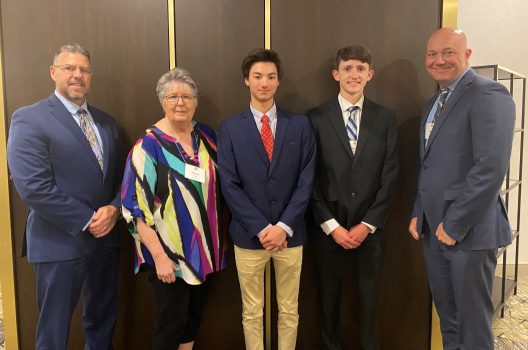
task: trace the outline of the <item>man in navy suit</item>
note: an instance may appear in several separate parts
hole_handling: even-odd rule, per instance
[[[54,56],[50,71],[51,78],[55,81],[55,91],[48,98],[17,110],[12,118],[7,149],[9,166],[15,186],[21,198],[29,207],[25,237],[28,261],[32,263],[36,277],[36,296],[40,313],[36,334],[36,350],[66,350],[72,314],[82,293],[84,302],[83,323],[85,338],[85,349],[96,350],[110,349],[117,315],[116,295],[118,271],[118,233],[115,225],[120,205],[119,193],[122,163],[117,126],[109,115],[87,104],[85,98],[90,89],[92,71],[89,53],[79,44],[68,44],[60,47]]]
[[[425,64],[428,72],[439,84],[441,91],[427,103],[420,127],[419,166],[416,196],[409,231],[415,239],[424,238],[423,245],[425,260],[433,299],[439,315],[444,349],[486,350],[494,348],[492,321],[494,311],[491,296],[497,249],[511,243],[512,238],[506,210],[500,192],[502,183],[509,164],[515,119],[515,108],[513,100],[503,85],[478,75],[468,67],[472,51],[468,49],[466,36],[461,30],[442,28],[432,33],[427,44]]]
[[[282,73],[281,63],[277,54],[271,50],[258,49],[249,53],[242,63],[242,72],[251,97],[249,108],[221,124],[218,139],[218,163],[223,193],[233,216],[229,231],[235,246],[235,256],[242,297],[243,311],[243,326],[247,350],[263,350],[264,271],[266,263],[272,258],[275,267],[278,310],[278,345],[281,350],[295,350],[298,321],[298,294],[302,261],[302,246],[306,238],[304,214],[311,194],[315,161],[315,143],[308,119],[304,116],[290,113],[277,107],[274,98]]]
[[[349,265],[346,259],[350,255],[354,261],[356,274],[358,315],[360,334],[359,344],[362,350],[379,350],[378,316],[377,315],[383,255],[383,238],[386,230],[387,214],[391,198],[395,190],[399,166],[397,141],[398,137],[396,119],[394,112],[368,99],[364,94],[365,87],[373,76],[373,60],[369,50],[362,45],[352,45],[337,50],[332,76],[339,83],[339,94],[328,102],[308,112],[317,143],[317,164],[311,208],[316,225],[314,235],[318,277],[319,276],[321,349],[330,350],[343,350],[339,337],[341,291],[344,277]]]

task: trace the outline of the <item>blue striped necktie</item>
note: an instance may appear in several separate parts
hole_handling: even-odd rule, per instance
[[[357,106],[350,106],[352,107],[348,108],[349,116],[346,125],[347,134],[350,141],[357,141],[358,137],[358,131],[356,122],[355,118],[356,118],[357,111],[359,107]]]
[[[437,108],[434,115],[432,122],[434,124],[437,118],[440,114],[444,106],[448,95],[450,91],[450,89],[448,88],[442,88],[441,90],[437,104]]]

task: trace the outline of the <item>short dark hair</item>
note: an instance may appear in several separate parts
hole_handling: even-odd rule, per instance
[[[334,69],[337,70],[339,69],[339,65],[341,61],[358,60],[363,63],[367,63],[372,70],[373,64],[373,60],[369,49],[364,46],[360,45],[351,45],[342,48],[337,51],[334,64]]]
[[[282,63],[277,53],[270,49],[255,49],[248,53],[242,62],[241,69],[244,79],[248,79],[250,70],[252,66],[256,63],[261,62],[269,62],[274,63],[277,69],[278,77],[280,81],[282,74]]]
[[[83,55],[87,58],[90,63],[91,61],[90,55],[88,51],[88,50],[81,45],[77,43],[68,43],[70,44],[65,44],[59,47],[54,54],[53,61],[53,65],[55,64],[59,55],[64,52],[74,53],[78,53]]]

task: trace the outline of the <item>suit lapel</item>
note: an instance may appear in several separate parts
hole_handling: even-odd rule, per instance
[[[276,126],[274,143],[273,152],[270,169],[270,173],[273,169],[281,152],[289,122],[289,117],[277,107],[277,122]]]
[[[354,156],[351,149],[349,140],[347,135],[342,112],[337,98],[336,98],[327,105],[328,110],[325,114],[328,118],[337,136],[351,160]]]
[[[52,107],[51,112],[52,115],[59,120],[72,135],[76,138],[84,152],[87,152],[89,157],[94,165],[101,171],[101,169],[85,135],[84,134],[81,129],[72,116],[56,96],[52,95],[49,101],[50,106]]]
[[[354,165],[360,157],[361,152],[366,144],[372,127],[377,116],[375,112],[373,111],[372,106],[369,100],[365,98],[363,105],[363,110],[361,114],[361,118],[359,130],[359,136],[357,145],[356,150],[354,156]]]
[[[426,156],[439,131],[447,119],[451,116],[451,112],[461,98],[466,92],[469,85],[474,81],[475,74],[471,69],[459,82],[452,94],[447,101],[443,109],[440,114],[435,121],[435,124],[429,138],[428,143],[424,156]]]
[[[270,164],[270,161],[265,150],[261,137],[250,109],[246,109],[242,114],[242,118],[244,125],[244,129],[240,132],[247,132],[255,147],[260,158],[264,162],[268,165]]]

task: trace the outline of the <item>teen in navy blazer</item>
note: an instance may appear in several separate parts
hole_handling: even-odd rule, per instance
[[[63,45],[56,53],[50,71],[57,90],[49,97],[30,106],[22,107],[13,114],[8,140],[8,161],[14,184],[21,198],[29,207],[25,236],[28,261],[33,264],[36,277],[36,295],[40,313],[36,337],[36,349],[66,350],[71,316],[82,292],[84,301],[83,322],[86,344],[85,349],[110,349],[113,331],[117,316],[116,296],[118,265],[118,233],[115,225],[120,205],[120,181],[123,162],[119,148],[118,129],[113,119],[107,114],[91,106],[86,105],[85,96],[89,92],[91,73],[89,53],[77,44]],[[103,168],[99,163],[86,137],[74,117],[81,106],[87,109],[99,134],[98,141],[103,153]]]
[[[306,117],[277,108],[277,124],[273,157],[271,163],[266,154],[251,110],[247,109],[223,123],[220,130],[219,160],[221,172],[222,189],[233,217],[228,231],[234,244],[245,249],[264,249],[256,235],[270,223],[283,222],[291,228],[294,234],[287,238],[289,248],[304,244],[306,237],[306,229],[304,217],[308,201],[311,195],[314,167],[314,141],[310,125]]]
[[[243,76],[251,94],[250,108],[222,123],[218,138],[218,164],[223,193],[232,216],[229,232],[235,246],[235,256],[243,303],[243,322],[246,350],[263,350],[264,269],[267,262],[273,259],[276,275],[277,301],[279,311],[278,320],[278,349],[295,350],[298,320],[297,302],[302,260],[302,244],[306,241],[305,212],[311,195],[315,161],[315,142],[309,122],[305,116],[293,114],[277,107],[273,101],[281,74],[281,63],[275,51],[259,49],[252,52],[244,60],[242,66]]]

